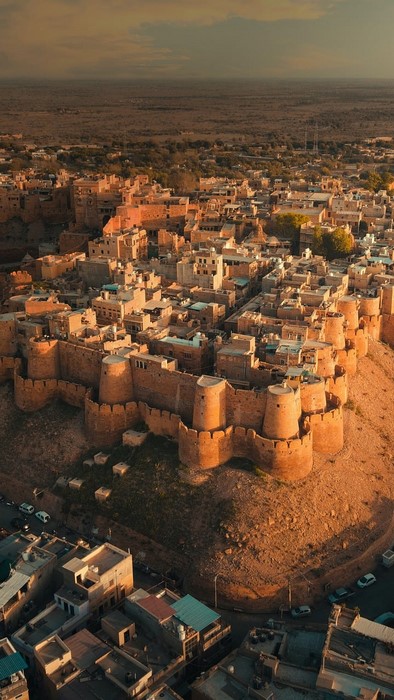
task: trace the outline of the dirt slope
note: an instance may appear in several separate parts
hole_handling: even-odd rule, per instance
[[[170,445],[166,456],[164,443],[145,446],[146,453],[134,454],[132,471],[121,485],[114,483],[114,509],[109,504],[103,514],[147,535],[168,549],[168,568],[174,553],[182,560],[187,586],[207,600],[213,602],[213,581],[216,574],[219,598],[260,605],[262,597],[286,603],[289,581],[293,591],[293,600],[322,595],[322,583],[330,581],[330,571],[342,564],[341,580],[333,581],[337,585],[353,581],[359,569],[353,565],[356,555],[374,545],[388,529],[393,515],[393,467],[394,439],[392,418],[394,391],[394,352],[382,343],[371,342],[368,356],[360,360],[357,375],[351,379],[349,402],[345,410],[345,447],[338,455],[315,455],[313,471],[304,481],[288,483],[257,475],[241,460],[210,471],[193,471],[177,465],[175,445]],[[0,443],[3,447],[0,471],[39,486],[51,486],[60,473],[74,475],[77,463],[88,448],[83,431],[83,413],[57,402],[34,414],[24,414],[14,406],[11,385],[0,387]],[[78,507],[98,513],[88,479],[89,494]],[[142,503],[151,517],[140,515]],[[373,563],[373,552],[364,565]],[[110,465],[106,477],[113,478]],[[130,528],[130,546],[134,547]],[[153,549],[151,565],[155,565]]]

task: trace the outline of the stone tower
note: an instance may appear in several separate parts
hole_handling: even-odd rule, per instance
[[[200,431],[213,431],[222,429],[226,427],[226,379],[203,375],[197,380],[195,394],[193,414],[193,429]]]
[[[30,342],[28,350],[28,369],[27,374],[30,379],[58,379],[60,375],[59,348],[57,339],[43,338],[33,338]]]
[[[330,343],[337,349],[343,349],[345,346],[344,326],[345,318],[343,314],[338,312],[328,312],[324,319],[324,325],[325,341]]]
[[[267,390],[267,400],[265,413],[263,421],[263,435],[268,438],[275,440],[285,440],[295,438],[299,436],[299,402],[292,388],[285,383],[282,384],[269,386]]]
[[[131,364],[129,359],[118,355],[107,355],[102,359],[99,393],[99,403],[105,403],[110,405],[119,404],[124,404],[133,400],[133,388]]]
[[[359,326],[359,317],[358,312],[359,302],[356,297],[348,296],[343,296],[338,300],[337,304],[337,308],[338,312],[343,314],[347,323],[348,330],[356,330]]]

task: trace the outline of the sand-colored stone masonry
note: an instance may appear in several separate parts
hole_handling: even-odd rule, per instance
[[[0,356],[0,384],[13,379],[15,371],[20,371],[22,364],[22,360],[19,358],[4,356]]]
[[[326,312],[323,318],[325,342],[316,341],[316,345],[305,349],[306,354],[317,357],[317,376],[311,376],[294,390],[286,384],[273,384],[263,389],[243,390],[234,388],[223,378],[207,376],[198,377],[175,369],[165,358],[136,355],[127,356],[105,355],[102,351],[62,340],[50,338],[32,339],[28,346],[27,378],[22,376],[22,361],[8,356],[0,357],[0,382],[14,376],[16,405],[24,411],[35,411],[58,397],[75,406],[84,407],[87,433],[91,441],[98,446],[109,446],[119,441],[123,432],[144,420],[151,432],[178,440],[180,459],[189,466],[213,468],[236,456],[252,459],[256,465],[284,479],[303,478],[312,468],[313,452],[335,453],[343,447],[343,424],[342,405],[347,402],[348,378],[357,370],[357,358],[365,355],[368,348],[368,330],[381,322],[383,339],[394,343],[394,314],[378,314],[380,301],[377,297],[361,299],[345,297],[339,307],[343,312]],[[4,318],[6,330],[3,351],[9,352],[14,342],[14,326],[12,319]],[[383,293],[385,310],[391,311],[394,301],[393,288],[388,286]]]

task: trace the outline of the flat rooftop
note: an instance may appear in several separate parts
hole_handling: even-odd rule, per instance
[[[106,544],[101,547],[100,545],[97,549],[92,550],[91,554],[84,558],[84,562],[90,566],[98,567],[98,574],[101,575],[129,557],[127,553]]]
[[[54,605],[50,608],[46,609],[42,615],[35,618],[29,623],[26,626],[18,636],[25,644],[32,647],[42,641],[47,637],[53,634],[63,626],[70,618],[68,614],[58,606]]]
[[[125,655],[114,649],[105,657],[98,661],[97,665],[106,672],[109,673],[126,688],[130,688],[148,674],[151,675],[149,668],[128,655]]]

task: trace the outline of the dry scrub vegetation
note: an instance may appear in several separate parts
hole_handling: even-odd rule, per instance
[[[392,429],[392,407],[394,392],[394,352],[382,343],[371,342],[368,356],[360,360],[358,374],[351,379],[349,401],[345,409],[345,447],[338,455],[315,455],[313,472],[305,480],[289,483],[278,481],[253,468],[252,464],[238,459],[223,467],[203,472],[186,469],[177,463],[177,445],[152,436],[141,449],[115,448],[107,466],[93,469],[82,466],[83,458],[92,453],[83,435],[82,413],[63,404],[55,403],[34,414],[23,414],[14,407],[10,385],[1,387],[0,409],[2,417],[0,440],[4,446],[1,471],[40,486],[53,484],[60,473],[84,477],[85,485],[81,493],[67,492],[66,508],[93,517],[98,511],[93,497],[94,489],[103,484],[113,487],[113,494],[108,504],[99,507],[99,513],[147,536],[164,546],[168,553],[168,566],[181,559],[189,585],[210,595],[213,578],[219,572],[221,594],[240,599],[255,599],[289,580],[308,583],[317,594],[317,582],[325,572],[343,563],[352,577],[351,563],[357,553],[366,549],[388,528],[393,512],[393,469],[394,437]],[[119,479],[112,477],[112,465],[122,459],[132,465],[126,477]]]

